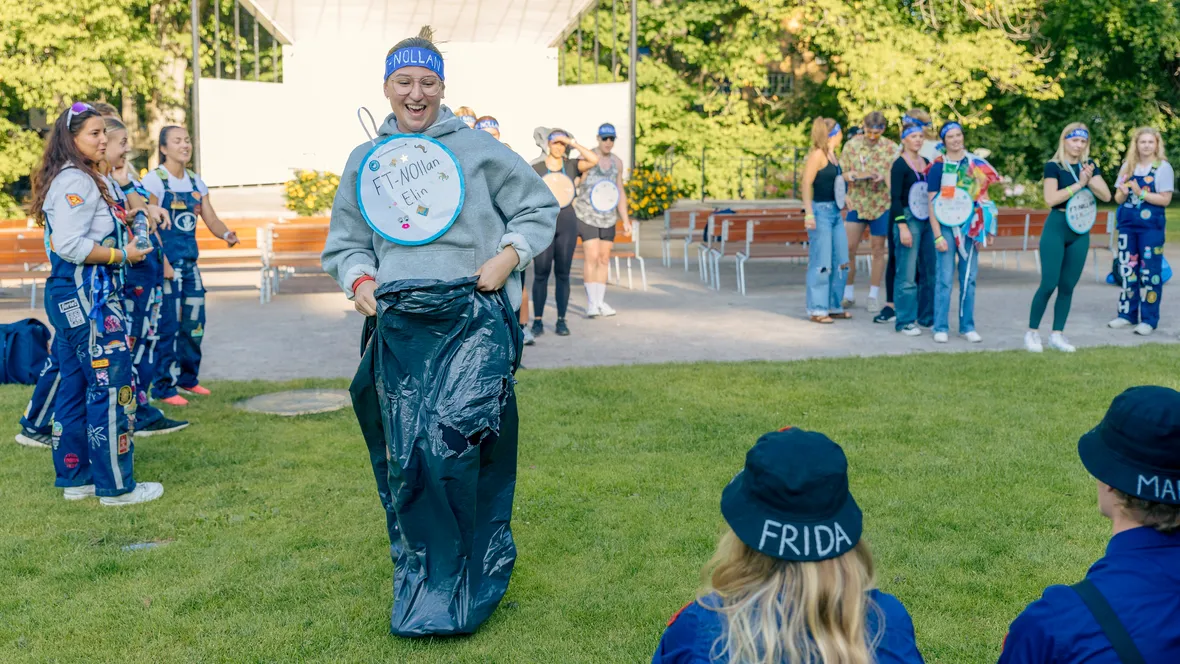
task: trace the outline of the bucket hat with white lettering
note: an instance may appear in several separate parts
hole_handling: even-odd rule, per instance
[[[1078,444],[1079,455],[1084,466],[1096,479],[1129,495],[1152,502],[1180,505],[1180,392],[1162,386],[1141,386],[1128,389],[1116,397],[1102,420],[1095,428],[1081,437]]]
[[[739,539],[748,546],[768,556],[788,561],[820,561],[841,556],[853,548],[860,539],[862,531],[862,513],[849,491],[846,457],[842,449],[825,435],[795,428],[764,434],[747,454],[745,468],[735,476],[722,493],[721,512]]]

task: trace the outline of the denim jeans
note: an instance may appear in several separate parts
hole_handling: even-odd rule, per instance
[[[844,222],[834,202],[813,202],[812,211],[815,216],[816,228],[808,232],[809,240],[809,263],[807,276],[806,305],[809,316],[821,316],[844,311],[841,303],[848,272],[848,244]]]
[[[961,256],[956,246],[951,227],[942,226],[941,232],[949,245],[947,252],[936,252],[936,282],[933,332],[949,332],[949,314],[956,263],[958,267],[959,283],[959,334],[965,334],[975,330],[974,311],[975,291],[979,252],[976,243],[964,235],[960,240],[966,243],[967,258]]]
[[[932,316],[935,286],[935,252],[932,231],[929,222],[918,220],[907,214],[905,223],[912,237],[911,247],[905,247],[900,241],[900,224],[895,225],[893,232],[893,242],[896,254],[896,278],[894,295],[896,314],[895,328],[899,331],[908,325],[918,322],[928,322]]]

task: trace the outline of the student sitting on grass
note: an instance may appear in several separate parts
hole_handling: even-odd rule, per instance
[[[782,664],[885,664],[922,663],[909,614],[897,599],[874,588],[873,560],[867,543],[861,540],[862,515],[848,488],[847,461],[841,448],[822,434],[791,428],[764,435],[747,454],[745,467],[722,492],[721,511],[729,526],[706,570],[706,591],[672,618],[653,658],[653,664],[705,663]]]
[[[1071,587],[1056,585],[1050,587],[1010,625],[999,664],[1060,664],[1082,662],[1093,664],[1159,664],[1180,662],[1180,436],[1180,393],[1164,387],[1134,387],[1117,396],[1100,424],[1081,438],[1077,447],[1083,466],[1097,479],[1099,511],[1112,521],[1113,533],[1104,557],[1091,567],[1083,581]]]

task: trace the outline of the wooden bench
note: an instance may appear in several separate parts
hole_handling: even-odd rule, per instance
[[[805,219],[781,219],[748,222],[747,226],[745,247],[736,253],[736,263],[737,289],[740,294],[746,295],[745,265],[748,261],[758,259],[798,259],[807,260],[809,256],[809,234],[805,227]]]
[[[647,290],[646,270],[644,260],[639,254],[640,222],[632,220],[632,234],[625,233],[623,224],[621,220],[616,223],[615,230],[615,239],[611,254],[613,265],[613,279],[611,271],[611,264],[608,263],[608,281],[617,285],[621,278],[620,261],[625,259],[628,275],[628,288],[634,290],[632,265],[633,261],[638,263],[643,291]],[[582,240],[580,236],[577,240],[574,259],[586,261],[582,248]]]
[[[44,244],[44,230],[39,227],[18,227],[0,228],[0,281],[18,281],[21,288],[27,283],[30,287],[30,309],[37,309],[37,292],[39,283],[44,281],[49,275],[49,263]]]
[[[259,239],[262,244],[262,262],[260,278],[260,298],[263,303],[269,302],[274,293],[278,292],[282,280],[295,274],[298,269],[309,269],[316,272],[322,271],[322,254],[326,243],[329,227],[328,223],[323,222],[272,224]]]
[[[777,210],[756,210],[731,213],[715,213],[710,215],[703,240],[697,244],[701,280],[715,290],[719,290],[720,284],[719,270],[721,260],[727,256],[736,256],[737,251],[746,244],[747,230],[753,228],[749,223],[776,220],[796,220],[801,223],[804,217],[802,209],[779,209]]]

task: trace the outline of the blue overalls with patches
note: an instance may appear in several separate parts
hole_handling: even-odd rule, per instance
[[[148,392],[156,375],[157,348],[161,342],[159,327],[163,294],[164,272],[162,245],[156,235],[152,233],[150,237],[154,251],[138,264],[128,265],[125,269],[124,298],[128,324],[128,343],[133,363],[137,404],[136,429],[142,429],[162,419],[164,415],[159,409],[149,403]],[[151,195],[132,180],[123,192],[135,191],[147,201]],[[167,343],[174,343],[174,338],[167,339]]]
[[[1129,197],[1117,210],[1117,249],[1118,271],[1115,282],[1122,288],[1119,298],[1118,316],[1134,324],[1142,322],[1154,328],[1158,327],[1163,284],[1162,267],[1166,220],[1165,209],[1134,196]],[[1145,192],[1155,192],[1155,177],[1158,164],[1154,164],[1146,176],[1131,176]]]
[[[134,490],[132,424],[136,408],[122,297],[122,266],[75,264],[50,251],[51,271],[45,286],[47,314],[55,330],[53,351],[60,368],[60,378],[55,401],[52,445],[57,487],[73,487],[94,484],[97,496],[117,496]],[[102,246],[120,249],[126,245],[126,226],[120,217],[122,210],[110,209],[115,229],[101,242]],[[46,234],[52,234],[51,221],[46,220]]]
[[[176,387],[188,389],[197,385],[201,358],[201,345],[206,321],[205,304],[205,291],[197,263],[198,255],[196,228],[201,206],[195,175],[189,171],[185,171],[192,187],[191,192],[177,192],[170,190],[168,174],[162,169],[156,169],[166,191],[160,205],[171,212],[172,222],[170,229],[161,229],[160,234],[163,241],[163,249],[174,271],[173,279],[164,283],[160,337],[164,338],[165,322],[176,325],[175,342],[170,348],[163,344],[158,346],[157,373],[152,391],[157,398],[167,398],[176,394]]]
[[[60,382],[60,371],[54,352],[54,346],[51,342],[48,356],[39,376],[29,402],[20,421],[22,427],[41,435],[51,435],[54,412],[54,401]],[[47,229],[44,234],[46,256],[51,260],[50,235]],[[47,311],[49,306],[47,292],[43,299]]]

